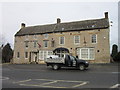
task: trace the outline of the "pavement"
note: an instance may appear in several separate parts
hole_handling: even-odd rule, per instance
[[[48,67],[44,64],[3,64],[2,67],[2,77],[0,77],[0,80],[2,80],[2,88],[67,88],[75,89],[90,88],[107,88],[111,89],[120,87],[119,78],[120,73],[118,69],[119,67],[118,63],[114,63],[110,64],[90,64],[88,70],[82,71],[79,70],[74,68],[63,68],[59,70],[55,70],[55,71],[50,68],[52,67]]]

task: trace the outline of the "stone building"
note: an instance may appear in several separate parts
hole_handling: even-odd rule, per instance
[[[108,12],[106,12],[104,13],[105,17],[104,18],[89,20],[80,21],[68,22],[61,23],[61,19],[59,18],[57,19],[57,23],[53,24],[43,25],[34,26],[30,26],[26,27],[24,23],[21,24],[21,29],[15,34],[14,53],[14,58],[13,63],[23,63],[38,62],[38,63],[42,60],[43,60],[48,56],[46,55],[50,55],[54,54],[59,56],[60,57],[64,57],[65,54],[70,54],[81,59],[87,60],[92,63],[109,63],[110,61],[110,54],[109,35],[109,23]]]

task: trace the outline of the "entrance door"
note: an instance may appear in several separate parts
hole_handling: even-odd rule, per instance
[[[36,52],[30,52],[29,61],[30,62],[38,62],[38,53]]]

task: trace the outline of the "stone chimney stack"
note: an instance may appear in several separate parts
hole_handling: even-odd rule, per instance
[[[105,14],[105,18],[108,19],[108,12],[103,13]]]
[[[61,19],[59,18],[57,18],[57,24],[61,23]]]
[[[21,23],[21,28],[24,28],[25,26],[25,24],[23,23]]]

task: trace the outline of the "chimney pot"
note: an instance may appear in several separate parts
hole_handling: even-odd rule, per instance
[[[105,12],[105,18],[108,18],[108,12]]]
[[[61,23],[61,19],[59,18],[57,18],[57,23]]]
[[[25,24],[23,23],[21,23],[21,28],[24,28],[25,26]]]

